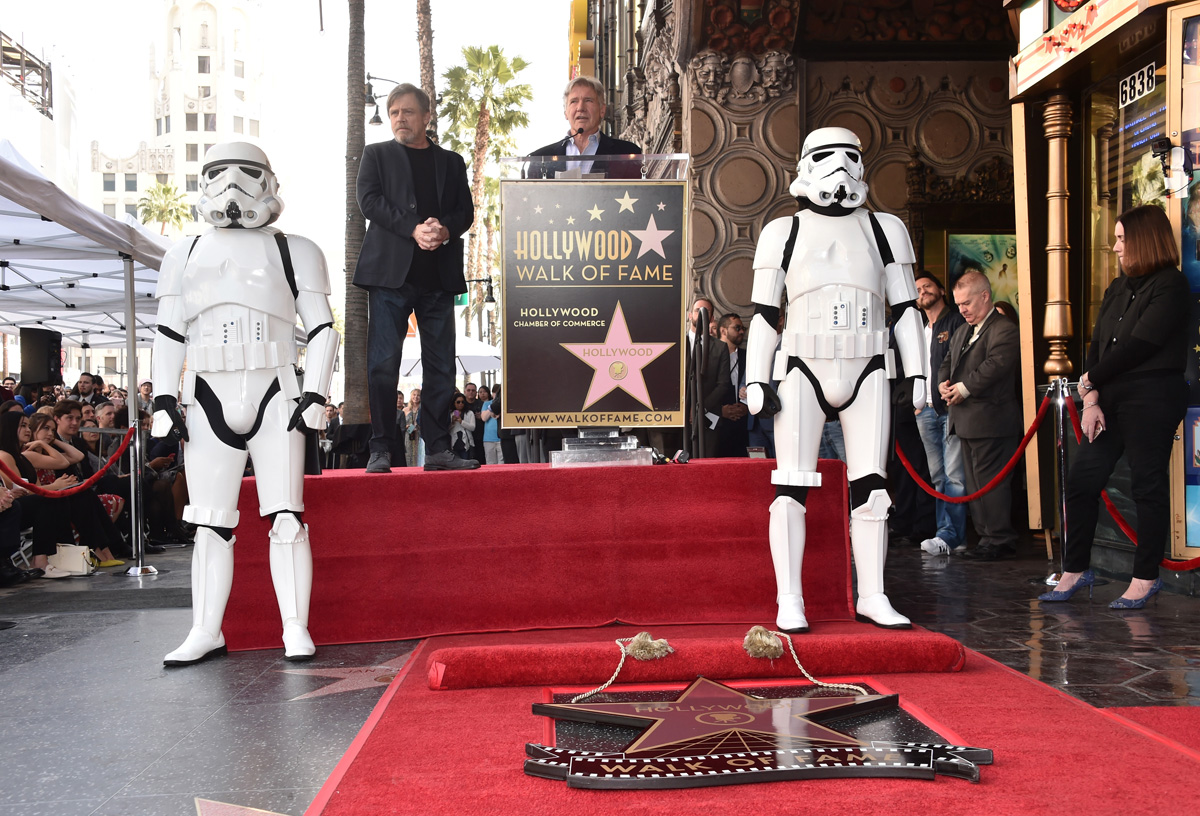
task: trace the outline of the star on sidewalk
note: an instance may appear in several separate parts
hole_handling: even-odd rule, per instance
[[[335,682],[289,700],[288,702],[315,698],[340,693],[385,685],[392,680],[410,656],[406,654],[389,659],[380,665],[339,668],[293,669],[279,670],[284,673],[320,677],[338,678]]]
[[[575,721],[611,723],[647,729],[624,749],[625,756],[671,756],[683,753],[696,755],[714,753],[830,746],[858,747],[864,743],[824,725],[823,721],[895,707],[895,696],[826,697],[763,699],[751,696],[700,676],[675,701],[657,702],[555,704],[534,704],[534,714]]]
[[[599,205],[594,205],[592,209],[587,211],[591,217],[589,220],[602,220],[600,217],[604,211],[597,206]]]
[[[630,234],[642,241],[637,257],[641,257],[649,251],[653,251],[665,259],[665,253],[662,243],[664,239],[674,233],[674,230],[661,230],[657,228],[654,215],[650,215],[646,230],[629,230]]]
[[[268,811],[255,808],[240,806],[196,797],[195,801],[197,816],[252,816],[256,814],[263,816],[284,816],[274,811]]]
[[[632,213],[635,212],[633,205],[640,199],[631,199],[627,191],[625,191],[623,198],[613,200],[620,205],[619,213],[627,210]]]
[[[565,343],[559,344],[595,370],[582,410],[587,408],[618,387],[647,407],[653,409],[642,372],[643,368],[674,345],[674,343],[636,343],[632,341],[622,308],[618,300],[603,344]]]

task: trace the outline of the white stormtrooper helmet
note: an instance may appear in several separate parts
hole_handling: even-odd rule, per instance
[[[806,198],[814,204],[823,207],[841,207],[848,211],[865,204],[868,188],[864,180],[861,142],[853,131],[838,127],[827,127],[812,131],[804,141],[800,160],[797,165],[797,177],[789,189],[793,196]]]
[[[278,182],[271,168],[266,154],[258,146],[243,142],[231,142],[213,145],[206,153],[201,173],[201,198],[197,206],[203,219],[216,227],[233,227],[256,228],[268,225],[278,218],[284,206],[278,195]]]

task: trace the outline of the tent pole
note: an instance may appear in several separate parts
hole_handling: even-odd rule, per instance
[[[128,383],[126,407],[129,419],[129,427],[135,429],[130,450],[130,501],[131,545],[136,563],[129,567],[124,574],[130,576],[153,575],[158,572],[154,567],[144,563],[143,511],[140,491],[144,458],[141,441],[142,437],[140,428],[137,385],[138,381],[136,343],[136,318],[134,300],[134,266],[132,257],[122,253],[125,267],[126,345],[127,364],[126,373]]]

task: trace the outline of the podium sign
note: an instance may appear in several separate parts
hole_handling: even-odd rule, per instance
[[[503,323],[503,426],[510,429],[590,426],[655,427],[683,425],[685,269],[687,182],[683,180],[536,180],[501,180]]]

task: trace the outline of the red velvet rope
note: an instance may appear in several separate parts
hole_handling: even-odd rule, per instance
[[[58,498],[70,496],[92,487],[109,469],[115,462],[129,447],[136,429],[131,427],[124,437],[119,447],[97,472],[83,482],[70,488],[62,490],[49,490],[39,485],[28,483],[17,474],[12,472],[4,462],[0,460],[0,469],[14,484],[22,487],[37,495],[49,498]]]
[[[1101,495],[1104,503],[1109,513],[1118,527],[1130,540],[1137,547],[1138,541],[1136,533],[1124,518],[1108,495],[1107,490],[1103,490]],[[1175,561],[1165,558],[1161,562],[1161,566],[1174,571],[1188,571],[1200,568],[1200,556],[1186,561]],[[1073,399],[1067,399],[1068,409],[1077,443],[1082,443],[1083,436],[1078,409]]]
[[[992,490],[1009,475],[1023,454],[1028,444],[1038,429],[1051,402],[1049,394],[1047,394],[1040,406],[1033,422],[1021,441],[1014,455],[1001,471],[985,485],[972,494],[959,497],[946,496],[927,484],[917,473],[897,441],[895,445],[895,450],[900,460],[914,481],[923,491],[937,499],[950,503],[958,504],[970,502]]]

